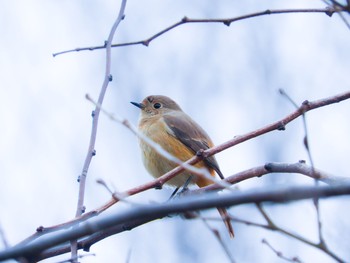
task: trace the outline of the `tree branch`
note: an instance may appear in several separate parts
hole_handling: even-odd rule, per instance
[[[87,153],[83,167],[81,175],[79,177],[79,189],[77,207],[75,217],[80,217],[85,211],[84,201],[85,195],[85,191],[86,179],[89,167],[93,156],[96,154],[95,149],[95,144],[97,132],[99,116],[100,112],[100,108],[96,106],[92,114],[93,119],[91,132],[89,145]],[[102,105],[107,88],[110,81],[112,81],[111,70],[111,47],[114,35],[117,28],[120,23],[124,17],[124,13],[126,4],[126,0],[122,0],[118,16],[111,29],[108,39],[105,44],[106,50],[106,59],[105,74],[104,79],[98,100],[98,104]],[[72,256],[73,260],[78,258],[77,251],[77,246],[76,241],[72,240]],[[72,261],[76,263],[76,260]]]
[[[270,9],[263,11],[249,14],[232,18],[210,19],[193,19],[186,17],[186,16],[179,21],[172,25],[166,28],[146,39],[142,40],[124,43],[117,44],[113,44],[112,47],[119,47],[137,45],[149,46],[151,42],[159,37],[175,28],[185,24],[194,23],[220,23],[225,25],[229,27],[231,23],[243,20],[261,16],[276,14],[299,13],[323,13],[331,17],[335,12],[341,12],[346,10],[339,8],[335,9],[332,7],[328,7],[320,9],[315,8],[313,9],[284,9],[270,10]],[[58,55],[64,54],[72,52],[86,51],[88,50],[90,51],[107,48],[104,44],[103,46],[97,46],[78,48],[73,49],[59,52],[53,54],[54,57]]]

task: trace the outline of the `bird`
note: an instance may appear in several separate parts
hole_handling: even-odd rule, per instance
[[[159,145],[166,151],[180,160],[184,162],[186,161],[201,151],[206,150],[214,146],[213,142],[203,128],[184,112],[176,102],[167,96],[159,95],[149,95],[141,103],[135,102],[129,102],[141,110],[138,126],[138,131],[152,140]],[[147,143],[140,139],[139,142],[141,153],[143,163],[146,169],[153,177],[157,178],[168,172],[178,166],[178,164],[162,156]],[[185,170],[165,183],[178,188],[189,182],[203,188],[213,183],[213,181],[204,177],[193,176],[190,172]],[[225,179],[214,156],[210,156],[197,163],[195,166],[199,168],[206,168],[211,176],[215,177],[215,171],[221,179]],[[218,207],[217,209],[225,224],[231,238],[234,238],[234,231],[226,209],[222,207]]]

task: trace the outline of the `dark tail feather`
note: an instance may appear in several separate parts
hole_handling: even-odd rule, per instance
[[[230,238],[234,238],[234,231],[232,226],[231,223],[229,216],[226,209],[224,208],[217,208],[217,209],[221,216],[225,224],[230,236]]]

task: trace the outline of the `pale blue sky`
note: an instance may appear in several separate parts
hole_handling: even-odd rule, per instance
[[[10,243],[14,244],[31,234],[40,225],[49,226],[71,219],[75,213],[78,186],[75,179],[81,172],[90,134],[92,105],[83,98],[87,92],[96,99],[103,81],[105,52],[101,50],[66,54],[53,58],[52,53],[68,49],[103,44],[118,13],[119,1],[21,1],[2,1],[0,12],[0,75],[2,90],[0,116],[2,127],[0,162],[1,183],[0,188],[0,222]],[[152,42],[149,47],[137,46],[113,49],[112,78],[103,107],[137,125],[138,110],[128,102],[142,100],[146,95],[157,94],[168,95],[177,101],[183,109],[207,130],[214,142],[218,144],[282,118],[295,109],[277,91],[282,87],[298,103],[330,96],[348,90],[350,86],[349,72],[350,64],[350,31],[336,14],[331,18],[323,14],[288,14],[260,17],[234,23],[229,27],[219,24],[195,24],[183,25]],[[185,221],[177,217],[149,224],[108,239],[92,247],[97,256],[84,258],[82,262],[124,262],[131,248],[131,262],[228,262],[217,241],[200,221]],[[126,9],[126,17],[117,30],[114,43],[142,40],[187,16],[191,18],[226,18],[271,9],[324,7],[323,1],[215,1],[135,1],[129,0]],[[88,210],[98,207],[110,198],[108,193],[94,181],[100,177],[121,191],[151,180],[142,164],[136,137],[123,127],[101,116],[96,146],[97,156],[93,159],[88,178],[86,204]],[[346,101],[311,113],[307,115],[311,148],[316,166],[333,174],[348,176],[350,102]],[[302,142],[303,135],[301,119],[287,126],[287,131],[271,133],[216,155],[222,171],[227,176],[239,171],[271,161],[292,162],[307,158]],[[232,251],[237,262],[281,262],[266,246],[261,244],[261,239],[266,238],[288,257],[298,256],[305,262],[332,262],[328,257],[306,246],[277,234],[250,227],[234,224],[237,236],[233,241],[225,240]],[[345,198],[326,201],[321,204],[325,235],[334,251],[345,258],[349,258],[350,226],[343,208],[350,200]],[[310,239],[316,240],[315,213],[310,201],[268,208],[278,222]],[[273,175],[240,184],[241,190],[249,189],[313,183],[300,175]],[[162,191],[151,191],[132,198],[138,202],[165,201],[172,189]],[[229,210],[237,216],[259,221],[261,219],[252,206],[242,206]],[[226,237],[224,225],[219,221],[211,223]],[[214,210],[205,214],[217,215]]]

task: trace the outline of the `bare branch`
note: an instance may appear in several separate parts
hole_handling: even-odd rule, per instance
[[[227,245],[225,243],[220,234],[218,230],[213,228],[210,226],[205,218],[200,217],[206,226],[213,234],[219,243],[220,245],[223,249],[228,258],[231,263],[235,263],[237,261],[235,261],[231,252]]]
[[[81,175],[79,177],[79,190],[77,206],[76,213],[75,217],[80,217],[85,211],[84,201],[85,195],[85,191],[86,179],[89,167],[93,156],[96,154],[95,149],[95,144],[97,132],[100,108],[96,107],[92,115],[93,119],[91,132],[89,145],[86,158],[83,167]],[[105,44],[106,50],[106,63],[104,80],[102,86],[99,96],[98,100],[98,104],[102,105],[107,88],[109,83],[112,79],[111,73],[111,46],[115,32],[119,24],[124,17],[124,13],[126,4],[126,0],[123,0],[120,7],[118,16],[116,20],[111,29],[108,39]],[[72,259],[78,259],[77,250],[77,246],[76,241],[72,240],[71,244],[72,246]],[[76,263],[76,260],[72,261]]]
[[[8,248],[9,246],[9,244],[6,237],[2,227],[0,224],[0,239],[5,248]]]
[[[125,43],[117,44],[113,44],[112,47],[119,47],[135,45],[140,45],[147,46],[154,40],[166,33],[177,27],[185,24],[194,23],[219,23],[228,26],[232,23],[242,20],[249,19],[256,17],[275,14],[301,13],[322,13],[327,15],[331,17],[335,12],[341,12],[346,10],[339,8],[335,9],[330,7],[320,9],[316,8],[312,9],[289,9],[267,10],[236,17],[232,18],[210,19],[193,19],[186,17],[182,18],[181,20],[146,39],[142,40]],[[86,51],[88,50],[90,51],[107,48],[103,45],[101,46],[97,46],[78,48],[73,49],[59,52],[53,54],[54,57],[58,55],[64,54],[72,52]]]

